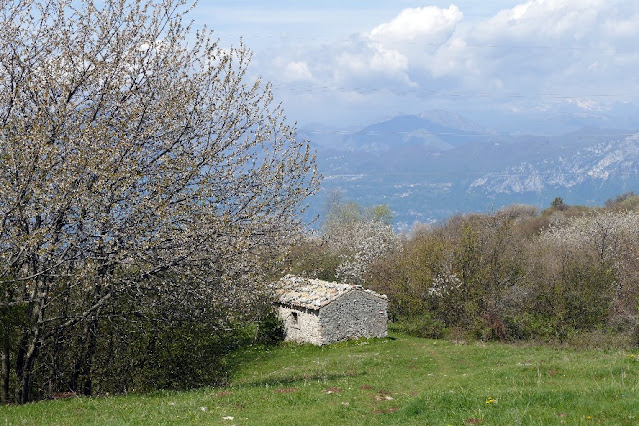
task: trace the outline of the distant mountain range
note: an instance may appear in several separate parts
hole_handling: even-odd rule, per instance
[[[319,195],[311,199],[310,216],[322,214],[327,191],[340,190],[345,198],[367,205],[388,204],[393,210],[398,228],[410,227],[414,222],[430,222],[442,220],[459,213],[492,211],[513,203],[532,204],[544,209],[556,197],[561,197],[569,204],[602,204],[607,199],[631,190],[639,191],[639,131],[585,128],[558,136],[514,135],[489,130],[462,116],[444,111],[432,111],[419,115],[401,115],[354,130],[332,129],[322,126],[310,126],[300,129],[299,136],[310,140],[317,151],[320,171],[325,178]]]

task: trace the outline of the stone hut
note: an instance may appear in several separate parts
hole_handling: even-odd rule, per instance
[[[362,337],[387,337],[387,297],[359,286],[291,276],[289,275],[274,284],[279,314],[284,323],[285,339],[300,342],[305,342],[320,345]]]

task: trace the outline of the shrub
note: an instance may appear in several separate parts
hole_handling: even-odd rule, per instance
[[[444,323],[434,318],[427,312],[422,313],[422,314],[407,318],[396,324],[397,330],[413,336],[425,338],[443,338],[446,334],[446,327]]]
[[[271,311],[267,314],[258,322],[257,327],[256,342],[259,344],[272,345],[284,340],[284,325],[282,321],[276,313]]]

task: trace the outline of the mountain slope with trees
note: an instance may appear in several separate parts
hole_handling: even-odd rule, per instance
[[[346,197],[364,205],[371,205],[383,202],[391,208],[398,222],[404,229],[416,222],[431,222],[445,219],[459,213],[495,211],[510,204],[532,204],[541,209],[559,195],[572,204],[597,205],[618,194],[638,189],[639,155],[636,148],[636,131],[588,128],[558,135],[514,135],[486,130],[459,115],[438,111],[423,115],[402,115],[349,132],[322,130],[304,133],[318,149],[318,162],[320,170],[325,177],[322,194],[313,198],[311,214],[320,214],[327,193],[340,189]]]

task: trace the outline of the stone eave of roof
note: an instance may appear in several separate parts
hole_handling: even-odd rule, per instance
[[[353,285],[306,278],[287,275],[287,276],[272,284],[279,303],[295,307],[301,307],[313,310],[318,310],[351,291],[356,290],[360,290],[380,298],[386,298],[386,295],[381,295],[369,289],[365,289],[359,285]]]

